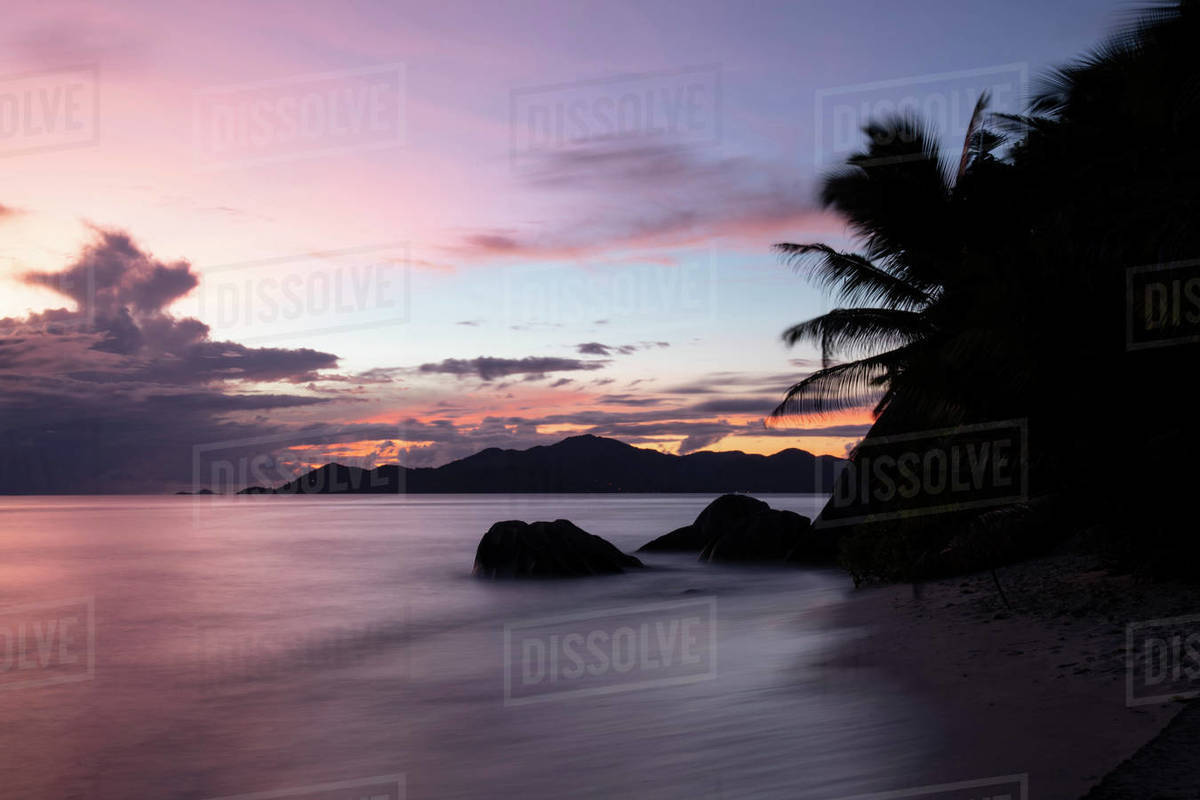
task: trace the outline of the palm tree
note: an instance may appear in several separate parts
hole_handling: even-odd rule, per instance
[[[1066,498],[1072,524],[1105,523],[1136,558],[1158,550],[1165,565],[1192,565],[1200,555],[1200,540],[1183,538],[1182,511],[1191,516],[1200,436],[1191,388],[1200,343],[1131,354],[1125,347],[1125,274],[1133,266],[1200,258],[1200,160],[1193,142],[1200,125],[1200,63],[1193,56],[1200,39],[1200,2],[1185,0],[1146,8],[1108,43],[1050,75],[1027,115],[983,119],[979,105],[956,171],[944,164],[933,138],[913,119],[893,119],[868,125],[869,146],[823,183],[822,202],[841,213],[863,241],[862,253],[843,253],[821,244],[777,244],[788,263],[804,268],[847,305],[784,331],[785,342],[812,341],[822,350],[822,368],[791,387],[771,418],[812,415],[874,402],[877,419],[867,438],[899,431],[1019,417],[1027,418],[1034,463],[1030,481]],[[876,562],[938,553],[946,538],[896,540],[884,537],[865,542]]]
[[[996,154],[1006,139],[987,123],[985,94],[977,103],[960,156],[953,165],[943,161],[936,139],[918,120],[898,116],[867,125],[868,147],[824,181],[821,200],[845,217],[864,245],[861,253],[840,252],[824,244],[780,244],[775,246],[793,266],[804,268],[847,305],[786,329],[784,342],[812,341],[821,349],[822,368],[792,386],[770,419],[819,414],[874,402],[875,421],[866,438],[1012,418],[1027,392],[1030,373],[1023,365],[1029,341],[1021,310],[1026,287],[1014,274],[1014,251],[1023,246],[1019,237],[1004,237],[998,232],[1022,226],[1022,205],[1012,203],[1014,167]],[[964,528],[960,520],[922,518],[863,525],[841,536],[842,563],[855,578],[909,579],[954,569],[994,567],[1006,548],[977,546],[998,527],[981,519],[973,545],[945,560],[948,542]],[[1022,549],[1024,541],[1006,536],[1001,539]]]
[[[977,186],[981,178],[1001,165],[992,153],[1003,140],[985,125],[986,96],[979,99],[956,170],[944,163],[935,136],[915,118],[900,116],[873,122],[864,129],[869,141],[867,149],[848,158],[846,166],[824,179],[821,202],[844,216],[863,243],[863,253],[841,252],[825,244],[780,243],[774,246],[793,267],[809,269],[816,281],[847,305],[784,330],[783,339],[790,346],[805,340],[815,343],[821,351],[822,368],[792,386],[770,418],[775,421],[794,416],[818,415],[873,402],[877,423],[871,433],[934,422],[953,424],[970,415],[968,377],[974,370],[971,356],[990,340],[982,331],[993,319],[973,310],[993,280],[971,257],[973,241],[979,237]]]

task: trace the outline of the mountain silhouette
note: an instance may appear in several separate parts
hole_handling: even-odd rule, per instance
[[[387,464],[372,470],[330,463],[276,488],[250,487],[240,493],[510,493],[533,492],[759,492],[798,493],[831,491],[840,458],[816,455],[793,448],[768,456],[739,452],[699,452],[682,456],[667,454],[592,435],[579,435],[550,445],[521,450],[491,448],[436,468],[410,468]]]

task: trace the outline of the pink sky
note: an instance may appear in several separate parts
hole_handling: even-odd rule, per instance
[[[0,375],[10,387],[11,437],[95,415],[108,420],[117,441],[157,413],[184,455],[208,443],[279,433],[290,450],[314,461],[334,452],[433,465],[490,446],[526,447],[585,430],[673,452],[705,448],[773,452],[788,446],[841,455],[870,422],[865,409],[772,432],[760,422],[788,385],[812,368],[813,351],[788,351],[777,338],[785,326],[828,309],[829,300],[777,263],[768,248],[782,239],[852,245],[840,221],[815,207],[818,174],[843,155],[822,128],[863,106],[864,91],[932,102],[999,85],[1022,91],[1038,72],[1097,40],[1112,20],[1108,4],[932,3],[917,16],[903,5],[857,1],[740,5],[733,3],[344,3],[274,2],[25,4],[8,8],[0,53],[0,317],[5,323]],[[29,273],[58,274],[89,275],[95,297]],[[124,303],[137,340],[114,340]],[[187,469],[164,455],[162,481],[180,481]],[[942,119],[950,143],[960,120]],[[244,124],[244,139],[219,133]],[[170,364],[196,365],[188,378]]]

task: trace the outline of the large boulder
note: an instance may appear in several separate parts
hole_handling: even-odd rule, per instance
[[[791,511],[772,509],[767,503],[747,495],[730,494],[719,497],[703,510],[692,524],[666,534],[644,545],[639,551],[664,552],[697,552],[701,561],[716,562],[756,561],[761,562],[821,563],[831,561],[836,553],[836,544],[829,536],[822,536],[813,529],[809,518]]]
[[[698,552],[702,550],[707,540],[702,529],[693,524],[689,524],[658,537],[638,548],[637,552]]]
[[[651,541],[639,548],[638,552],[701,552],[714,536],[721,535],[746,517],[770,509],[769,504],[748,495],[726,494],[713,501],[700,513],[692,524],[672,531]]]
[[[505,577],[564,577],[622,573],[626,567],[642,567],[642,563],[636,557],[623,553],[606,540],[582,530],[567,520],[560,519],[553,522],[535,522],[531,524],[514,520],[495,523],[482,538],[478,546],[473,571],[477,575],[490,578]]]
[[[714,533],[698,556],[703,561],[784,561],[810,530],[812,521],[796,512],[766,508],[732,521],[727,527]]]

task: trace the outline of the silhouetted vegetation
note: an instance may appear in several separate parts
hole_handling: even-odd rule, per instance
[[[1136,351],[1126,347],[1128,269],[1200,258],[1200,152],[1196,151],[1200,117],[1200,6],[1187,2],[1144,7],[1104,45],[1045,77],[1024,116],[988,114],[982,97],[961,154],[950,161],[918,118],[892,117],[868,125],[866,148],[823,181],[822,201],[847,218],[863,244],[862,253],[842,253],[820,244],[778,244],[785,258],[830,288],[846,306],[788,329],[784,340],[816,342],[824,358],[823,368],[791,387],[774,416],[812,415],[875,401],[873,437],[1020,418],[1028,423],[1030,502],[1003,508],[862,524],[843,536],[843,561],[861,579],[909,579],[984,567],[1042,552],[1071,536],[1102,550],[1119,566],[1196,577],[1195,492],[1200,454],[1194,385],[1200,347],[1195,341]]]

